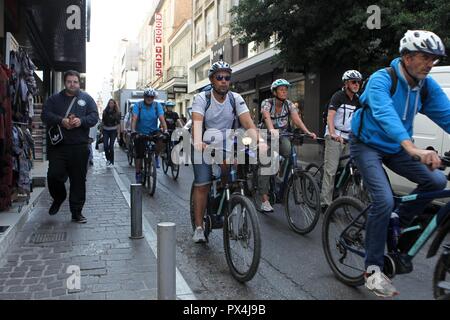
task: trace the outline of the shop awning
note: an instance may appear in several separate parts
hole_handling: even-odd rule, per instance
[[[22,0],[22,8],[21,13],[24,15],[27,35],[35,54],[33,54],[34,58],[38,64],[46,66],[56,71],[65,71],[69,69],[74,69],[80,72],[86,72],[86,42],[89,36],[89,26],[90,22],[88,16],[90,4],[89,0]]]

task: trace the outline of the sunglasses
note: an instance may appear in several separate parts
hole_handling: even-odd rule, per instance
[[[156,97],[152,96],[146,96],[143,98],[151,98],[152,99]]]
[[[231,76],[216,75],[215,78],[218,81],[223,81],[221,80],[230,81],[231,77]]]
[[[352,84],[360,84],[360,81],[352,80],[348,81]]]

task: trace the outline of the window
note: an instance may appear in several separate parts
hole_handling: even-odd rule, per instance
[[[228,23],[227,15],[228,17],[228,10],[227,5],[228,1],[226,0],[218,0],[218,18],[219,34],[220,36],[226,33],[228,30],[227,21]]]
[[[203,21],[200,17],[195,23],[195,53],[197,53],[202,49],[203,41],[203,30],[202,25]]]
[[[214,6],[211,6],[206,12],[206,41],[207,45],[209,45],[213,43],[215,39],[215,26],[214,21],[215,23],[214,14]]]
[[[210,65],[209,62],[207,62],[195,69],[195,81],[198,82],[199,82],[207,78]]]

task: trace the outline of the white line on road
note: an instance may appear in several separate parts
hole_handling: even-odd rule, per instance
[[[177,298],[183,300],[196,300],[195,296],[182,275],[180,271],[176,267],[176,286]],[[144,236],[146,240],[153,252],[156,258],[157,256],[157,236],[144,214],[142,218],[143,224],[143,230]],[[114,167],[113,173],[115,180],[119,187],[119,188],[128,204],[129,207],[131,207],[130,196],[130,192],[126,187],[118,173],[116,168]],[[122,174],[123,178],[129,186],[131,184],[128,178],[125,174]]]

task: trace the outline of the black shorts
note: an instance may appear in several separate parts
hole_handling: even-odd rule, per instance
[[[149,140],[148,136],[142,136],[138,135],[134,140],[134,150],[135,158],[138,159],[143,159],[145,155],[145,148],[146,144]],[[163,135],[159,132],[157,132],[155,138],[153,139],[156,143],[156,141],[163,138]]]

